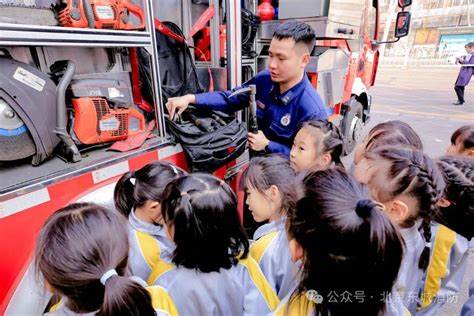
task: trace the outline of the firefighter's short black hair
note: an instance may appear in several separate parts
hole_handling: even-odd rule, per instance
[[[278,26],[273,35],[273,38],[280,40],[288,38],[292,38],[297,44],[305,44],[308,48],[310,54],[315,44],[316,38],[314,29],[306,23],[294,20],[289,21],[285,22]]]

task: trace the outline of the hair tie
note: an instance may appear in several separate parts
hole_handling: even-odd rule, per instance
[[[178,171],[174,165],[171,164],[169,165],[172,169],[174,174],[177,175],[178,175]]]
[[[111,269],[104,273],[100,279],[100,281],[105,287],[106,282],[112,277],[118,274],[115,269]]]
[[[431,242],[427,241],[425,241],[425,247],[431,248]]]
[[[370,200],[366,199],[362,200],[359,200],[356,207],[356,212],[358,216],[364,219],[368,218],[370,215],[372,210],[376,205],[377,207],[376,203]]]
[[[385,211],[386,209],[385,205],[380,202],[376,201],[374,201],[375,205],[382,210]]]
[[[135,185],[136,184],[135,171],[131,170],[133,171],[130,171],[130,176],[129,181],[133,184],[131,185]]]

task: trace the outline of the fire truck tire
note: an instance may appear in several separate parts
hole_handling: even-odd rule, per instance
[[[364,125],[363,120],[363,107],[361,103],[352,98],[348,106],[348,110],[345,112],[344,117],[341,124],[341,129],[344,136],[344,143],[345,141],[344,149],[344,153],[347,155],[351,153],[354,149],[358,141],[360,141],[362,129]]]

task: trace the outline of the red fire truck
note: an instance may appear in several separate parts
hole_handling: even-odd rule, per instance
[[[152,161],[164,159],[188,169],[186,158],[180,145],[172,143],[166,132],[159,74],[159,64],[155,39],[154,19],[173,21],[188,35],[192,30],[191,25],[209,8],[213,9],[208,28],[201,33],[209,36],[208,61],[195,61],[203,83],[209,82],[208,72],[210,68],[216,91],[235,87],[266,67],[268,49],[274,29],[286,19],[298,19],[308,23],[316,30],[317,42],[306,72],[326,105],[331,120],[340,124],[346,138],[346,152],[350,152],[358,141],[362,127],[370,118],[371,99],[368,91],[374,84],[378,62],[379,6],[377,0],[278,0],[278,19],[262,21],[251,47],[254,52],[243,51],[242,42],[248,40],[248,27],[241,16],[243,3],[248,11],[258,12],[256,0],[193,0],[113,1],[114,5],[102,7],[100,12],[94,11],[95,21],[86,12],[74,6],[79,2],[64,0],[0,0],[0,49],[16,63],[11,83],[24,85],[23,94],[27,88],[43,97],[48,93],[54,94],[54,84],[48,92],[49,73],[57,60],[71,60],[75,65],[74,80],[116,80],[118,86],[108,87],[107,94],[110,98],[122,97],[137,106],[140,101],[130,87],[134,81],[129,48],[138,47],[144,48],[150,56],[154,117],[145,117],[136,106],[129,108],[115,107],[115,111],[123,111],[129,118],[130,136],[132,123],[141,133],[146,128],[138,123],[155,121],[157,127],[150,132],[153,137],[146,140],[140,148],[122,152],[107,151],[103,144],[111,142],[96,140],[79,152],[69,152],[77,158],[69,162],[57,156],[39,157],[39,149],[23,157],[27,143],[7,142],[1,138],[26,131],[27,122],[18,119],[12,106],[21,99],[20,95],[10,95],[4,90],[5,82],[0,87],[0,157],[10,157],[0,163],[0,315],[29,315],[42,314],[49,299],[32,264],[36,236],[48,216],[58,209],[72,202],[91,201],[113,207],[112,196],[115,183],[124,172],[137,169]],[[236,191],[240,173],[248,161],[248,153],[244,154],[213,173],[226,180]],[[405,36],[408,32],[410,14],[403,9],[412,2],[399,0],[399,6],[402,10],[397,18],[395,37]],[[34,107],[30,114],[47,118],[50,109],[56,112],[56,105],[45,108]],[[113,130],[117,122],[111,117],[101,128]],[[32,107],[38,100],[30,95],[23,96]],[[51,15],[50,4],[61,14]],[[243,203],[243,194],[239,193],[239,200]],[[245,121],[245,112],[239,115]],[[120,12],[120,19],[113,13]],[[102,92],[94,90],[94,96]],[[14,160],[16,154],[22,159]],[[68,68],[60,69],[66,73]]]

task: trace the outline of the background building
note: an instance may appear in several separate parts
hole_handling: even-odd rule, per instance
[[[454,57],[465,54],[464,45],[469,42],[474,42],[474,0],[415,0],[410,8],[412,15],[410,34],[395,44],[387,44],[383,56],[382,63],[387,64],[422,65],[448,65],[454,63]],[[397,0],[381,0],[382,11],[381,20],[384,25],[382,31],[387,23],[391,24],[389,30],[393,30],[396,17]],[[380,38],[394,38],[390,31],[385,34],[380,33]]]

